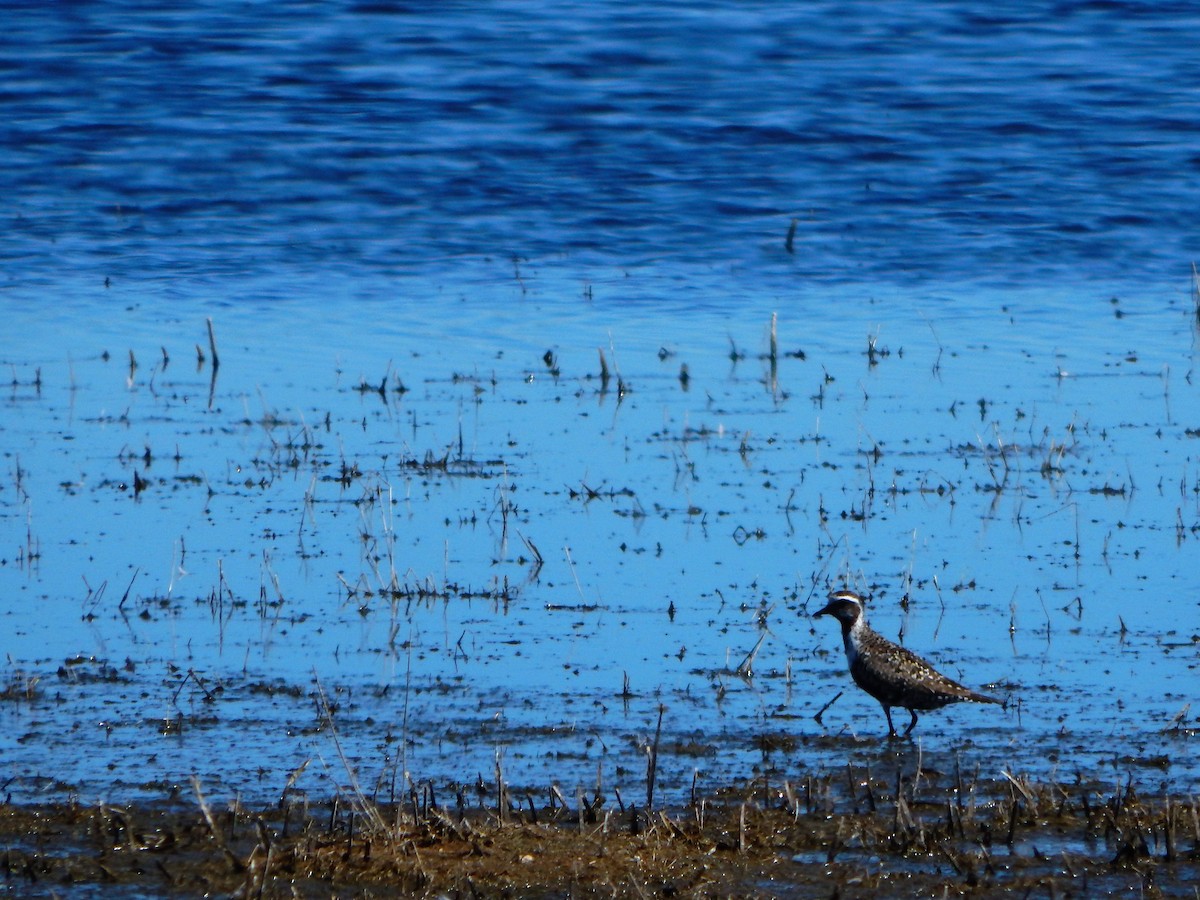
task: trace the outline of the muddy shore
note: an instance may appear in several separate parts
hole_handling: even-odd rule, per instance
[[[5,891],[19,896],[184,896],[221,895],[238,897],[421,896],[835,897],[840,896],[1086,896],[1130,894],[1151,897],[1193,897],[1200,870],[1200,810],[1194,797],[1143,797],[1131,781],[1123,785],[1036,783],[1015,774],[996,781],[972,781],[960,772],[912,771],[885,778],[849,765],[843,772],[734,787],[681,808],[646,810],[628,799],[518,788],[505,784],[411,785],[406,797],[381,803],[353,792],[322,802],[292,794],[267,808],[210,802],[197,784],[174,800],[125,806],[66,804],[0,806],[0,830],[5,848],[0,864]]]

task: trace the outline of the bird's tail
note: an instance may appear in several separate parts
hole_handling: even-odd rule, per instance
[[[992,696],[970,691],[966,699],[974,702],[983,703],[990,703],[1007,707],[1007,701]]]

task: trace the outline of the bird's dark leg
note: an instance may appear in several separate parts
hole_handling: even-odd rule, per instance
[[[882,704],[888,722],[889,728],[888,739],[899,736],[894,726],[890,711],[890,707],[886,704]]]
[[[916,710],[910,708],[911,721],[904,733],[904,737],[908,737],[916,725],[918,717]]]

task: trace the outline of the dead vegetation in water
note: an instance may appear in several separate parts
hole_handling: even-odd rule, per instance
[[[254,810],[235,802],[217,809],[195,784],[197,804],[0,806],[0,876],[9,890],[54,894],[84,885],[117,885],[151,891],[221,893],[236,897],[355,896],[662,896],[948,896],[1054,896],[1138,892],[1144,896],[1194,896],[1191,886],[1200,871],[1200,810],[1194,797],[1141,798],[1131,782],[1106,789],[1094,783],[1045,784],[1007,773],[1001,781],[983,782],[926,770],[883,779],[849,765],[844,771],[771,785],[759,782],[706,798],[695,795],[681,810],[647,810],[618,797],[618,804],[579,789],[570,799],[556,785],[536,792],[503,784],[447,785],[411,784],[406,798],[378,804],[356,791],[316,804],[290,786],[276,806]]]
[[[258,896],[360,894],[700,896],[704,895],[1033,894],[1128,892],[1165,896],[1196,875],[1200,826],[1191,797],[1141,799],[1131,787],[1039,786],[1018,775],[992,785],[962,785],[926,772],[914,778],[879,778],[850,767],[836,774],[727,790],[678,808],[647,812],[621,800],[561,791],[442,787],[421,786],[407,803],[376,804],[345,795],[322,804],[289,797],[279,808],[143,806],[0,807],[5,885],[16,894],[88,884],[134,885],[149,893],[173,891]],[[481,585],[407,568],[393,480],[426,486],[471,479],[495,482],[494,496],[459,513],[458,528],[494,527],[493,565],[514,559],[507,549],[510,528],[533,558],[515,557],[534,581],[543,559],[534,542],[519,531],[532,519],[509,477],[522,456],[507,449],[475,457],[462,437],[427,438],[384,457],[334,444],[328,412],[323,429],[270,412],[236,427],[262,431],[265,442],[250,460],[214,477],[208,495],[250,496],[301,470],[312,479],[303,495],[297,538],[316,533],[318,502],[357,513],[360,568],[337,573],[346,604],[362,616],[392,616],[382,642],[388,649],[410,646],[410,608],[484,599],[505,610],[521,589],[502,572]],[[949,449],[976,478],[917,469],[907,483],[898,467],[889,486],[879,474],[890,455],[903,459],[904,449],[873,440],[848,462],[837,455],[821,469],[863,466],[868,485],[840,511],[840,519],[866,523],[877,514],[876,477],[881,495],[935,497],[1020,491],[1030,485],[1125,497],[1127,485],[1072,488],[1065,477],[1080,468],[1074,425],[1057,439],[1030,426],[1022,440],[984,437]],[[239,610],[255,610],[263,623],[304,621],[303,611],[282,619],[283,597],[265,553],[258,604],[251,589],[231,590],[217,559],[217,587],[194,603],[208,606],[224,645],[224,624]],[[690,446],[710,442],[720,452],[767,459],[774,435],[719,444],[720,425],[683,423],[650,433],[651,441],[672,444],[677,478],[697,478]],[[223,686],[195,669],[171,669],[172,707],[160,730],[172,735],[217,721],[206,709]],[[570,501],[613,503],[617,517],[647,518],[634,491],[585,474],[564,489]],[[133,466],[133,496],[169,483],[148,470],[171,451],[119,450],[122,472]],[[73,656],[58,677],[78,683],[127,679],[105,661]],[[11,705],[28,704],[48,690],[36,676],[14,667],[0,694]],[[647,497],[648,515],[732,516],[736,511],[655,504]],[[663,753],[700,758],[719,754],[716,742],[663,743]],[[802,750],[795,737],[782,731],[756,739],[764,755]],[[306,689],[280,681],[247,683],[246,692],[300,697]],[[729,530],[737,546],[764,541],[768,529],[750,521]],[[406,390],[386,372],[381,383],[350,390],[387,399]],[[600,352],[601,398],[615,376],[618,403],[630,390]],[[169,589],[133,603],[146,620],[172,601]],[[704,671],[716,677],[749,674],[754,650],[740,666]],[[602,605],[545,603],[546,611],[594,612]],[[890,355],[868,337],[868,363],[873,368]],[[767,361],[774,393],[777,350],[773,324]],[[791,440],[834,449],[832,439],[812,433]],[[24,559],[37,561],[40,547],[27,529]],[[1166,769],[1152,758],[1122,759],[1120,765]],[[816,738],[839,755],[847,746],[839,735]],[[175,476],[178,486],[200,488],[209,477]],[[450,744],[478,741],[479,732],[448,735]],[[561,374],[556,354],[543,360],[555,381]],[[345,490],[321,496],[316,487],[325,481]],[[796,512],[794,486],[780,511]],[[89,585],[85,615],[100,603]],[[832,514],[817,500],[822,528]],[[992,404],[979,400],[981,422]],[[463,659],[461,635],[451,653]],[[621,700],[634,696],[627,677]],[[948,590],[975,589],[973,579]]]

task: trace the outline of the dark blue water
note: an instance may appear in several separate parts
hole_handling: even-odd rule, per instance
[[[1091,281],[1186,283],[1194,256],[1200,157],[1200,57],[1188,37],[1200,31],[1200,16],[1192,3],[1030,2],[1009,13],[981,1],[916,4],[841,3],[447,4],[348,2],[210,3],[11,4],[0,39],[0,261],[9,287],[61,284],[64,277],[227,280],[315,273],[331,279],[450,272],[515,256],[537,264],[748,268],[784,288],[793,282],[1058,284]],[[793,254],[784,241],[795,218]]]

